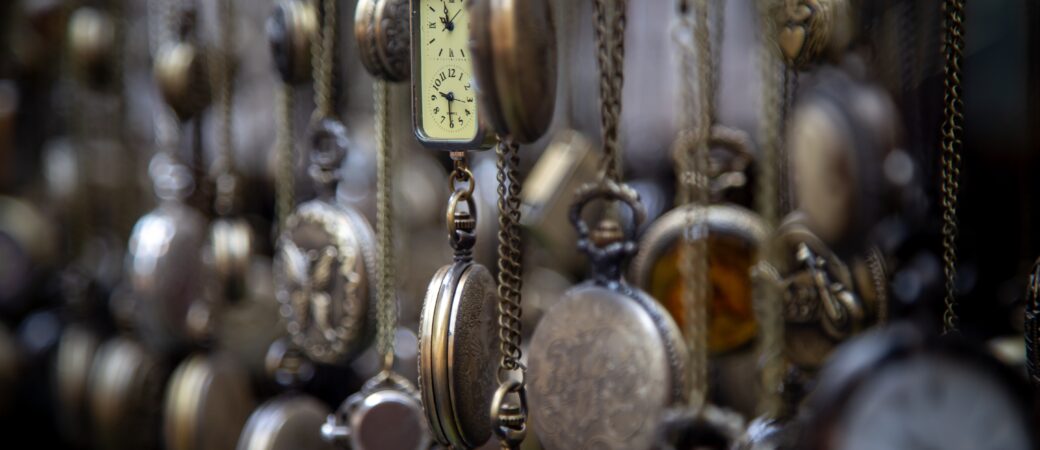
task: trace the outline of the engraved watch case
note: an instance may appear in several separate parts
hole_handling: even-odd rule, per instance
[[[535,330],[530,345],[527,377],[532,425],[543,445],[549,449],[595,448],[617,449],[648,448],[654,442],[659,424],[668,409],[684,400],[687,394],[685,375],[687,352],[679,330],[664,309],[644,292],[626,283],[622,277],[622,263],[637,250],[632,234],[645,217],[636,192],[627,187],[609,182],[604,185],[590,185],[581,190],[569,216],[579,235],[579,246],[592,260],[592,279],[572,288],[545,315]],[[635,224],[625,232],[616,222],[604,221],[591,233],[581,216],[582,209],[593,199],[624,201],[632,210]],[[576,404],[587,405],[578,410]]]
[[[406,81],[410,75],[410,53],[409,0],[359,0],[356,9],[354,32],[359,48],[360,59],[369,73],[378,78],[393,82]]]

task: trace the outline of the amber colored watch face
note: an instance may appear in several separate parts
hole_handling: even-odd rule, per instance
[[[417,15],[420,22],[418,35],[419,57],[418,105],[421,111],[421,131],[426,138],[434,140],[465,141],[474,139],[478,133],[477,106],[472,67],[469,51],[469,15],[463,0],[419,0],[420,10]]]
[[[750,272],[754,255],[753,250],[745,241],[733,237],[713,235],[709,237],[709,276],[712,287],[708,315],[708,340],[709,352],[716,354],[734,350],[746,344],[757,335],[757,326],[753,311]],[[681,329],[686,325],[682,299],[684,283],[678,269],[680,245],[673,245],[652,267],[649,293],[664,305]]]

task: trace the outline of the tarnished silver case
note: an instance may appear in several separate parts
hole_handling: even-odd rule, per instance
[[[330,412],[329,408],[316,399],[302,395],[285,395],[269,400],[256,409],[250,416],[238,441],[236,450],[334,450],[336,446],[323,440],[320,431],[322,425]]]
[[[644,292],[626,285],[611,288],[588,281],[569,290],[561,301],[548,311],[534,332],[529,351],[528,386],[533,426],[546,449],[598,448],[603,449],[645,449],[651,446],[660,420],[668,408],[684,400],[686,396],[685,369],[687,354],[680,332],[665,310]]]

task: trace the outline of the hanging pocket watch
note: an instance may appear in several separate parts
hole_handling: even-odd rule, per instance
[[[788,260],[784,265],[791,271],[782,275],[783,311],[785,323],[786,355],[788,360],[800,368],[814,371],[821,366],[834,348],[844,340],[884,318],[887,300],[887,279],[882,258],[876,248],[870,251],[878,253],[852,259],[854,270],[826,246],[806,225],[803,214],[793,213],[777,230],[779,244]]]
[[[330,411],[327,406],[318,400],[302,394],[283,394],[264,403],[251,414],[235,447],[239,450],[334,450],[336,446],[323,440],[319,431]]]
[[[410,75],[410,57],[409,0],[360,0],[357,4],[354,31],[359,48],[360,58],[365,67],[374,77],[391,82],[406,81]]]
[[[533,427],[547,449],[601,448],[632,449],[649,448],[667,409],[685,400],[687,393],[685,371],[687,352],[678,328],[665,310],[646,293],[626,283],[622,277],[623,263],[638,249],[632,235],[646,217],[637,194],[626,186],[607,181],[600,185],[590,185],[580,190],[569,214],[579,236],[578,247],[590,256],[592,279],[568,290],[564,297],[548,311],[534,331],[529,350],[528,386]],[[591,200],[619,200],[631,208],[634,224],[626,231],[613,220],[604,220],[591,232],[580,214]]]
[[[134,227],[129,241],[127,266],[136,301],[133,312],[136,328],[146,344],[159,351],[173,350],[187,342],[189,337],[187,318],[190,305],[201,296],[203,283],[201,269],[201,250],[204,245],[206,222],[200,213],[183,202],[192,188],[192,180],[188,169],[172,160],[168,155],[161,153],[154,157],[149,167],[160,202],[157,208],[140,218]]]
[[[507,136],[516,143],[529,143],[541,138],[552,121],[556,98],[557,60],[555,31],[550,2],[543,0],[471,0],[468,6],[470,10],[470,47],[473,59],[474,77],[483,116],[499,136]]]
[[[354,450],[425,450],[430,448],[430,438],[419,395],[410,382],[392,371],[384,371],[364,384],[361,390],[348,398],[334,415],[330,415],[321,432],[326,439]]]
[[[711,354],[718,355],[746,347],[757,336],[758,328],[753,309],[751,269],[758,259],[758,252],[769,236],[765,225],[757,214],[738,205],[721,203],[706,206],[689,204],[678,207],[658,218],[645,232],[640,242],[640,251],[634,258],[629,271],[634,284],[647,291],[651,297],[660,300],[682,330],[685,318],[682,296],[684,288],[679,266],[683,237],[693,219],[701,221],[708,233],[709,277],[712,286],[708,318],[708,349]],[[748,137],[741,131],[714,125],[708,145],[711,150],[709,177],[712,197],[722,197],[729,191],[744,187],[751,156]]]
[[[855,28],[852,13],[852,6],[848,0],[798,0],[784,2],[783,11],[778,16],[777,39],[781,52],[788,64],[799,69],[822,60],[836,58],[845,50],[852,40]]]
[[[54,388],[57,419],[60,431],[69,442],[85,446],[89,430],[88,395],[89,377],[92,363],[100,345],[99,339],[95,332],[85,326],[73,323],[67,326],[62,334],[56,350],[54,376]]]
[[[496,384],[498,341],[497,335],[496,284],[489,271],[483,266],[473,262],[471,252],[475,243],[476,203],[472,196],[473,178],[469,175],[470,189],[457,189],[450,197],[447,216],[450,243],[455,251],[454,262],[438,270],[429,284],[421,313],[419,336],[419,386],[422,403],[430,431],[439,444],[460,448],[476,448],[490,438],[492,426],[489,413]],[[466,210],[461,210],[460,203],[465,203]]]
[[[162,402],[162,387],[168,373],[161,365],[155,356],[138,343],[123,337],[117,337],[106,342],[98,349],[91,369],[88,392],[92,430],[97,448],[108,450],[132,450],[146,448],[156,448],[160,447]]]
[[[174,372],[167,387],[164,410],[164,448],[171,450],[216,450],[232,448],[236,443],[254,403],[248,376],[229,355],[214,354],[210,355],[196,354],[183,361]]]
[[[277,295],[290,337],[313,361],[325,363],[345,363],[365,348],[373,332],[370,317],[374,312],[374,295],[372,271],[374,264],[373,231],[364,217],[354,210],[341,206],[335,199],[335,187],[338,181],[338,171],[349,145],[345,126],[335,119],[322,119],[316,126],[311,138],[310,173],[320,193],[318,198],[300,205],[288,218],[277,244],[278,248],[274,265]]]
[[[966,449],[1034,449],[1036,442],[1035,425],[1027,387],[1019,375],[990,356],[949,335],[940,337],[923,332],[919,324],[896,323],[861,336],[840,348],[821,373],[815,390],[806,401],[803,426],[807,433],[801,447],[813,450],[901,449],[918,448]]]

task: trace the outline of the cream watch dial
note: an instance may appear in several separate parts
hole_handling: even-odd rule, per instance
[[[427,139],[451,141],[471,141],[477,136],[476,105],[470,58],[468,51],[469,17],[463,0],[418,0],[419,37],[420,81],[417,102],[421,116],[421,131]]]

